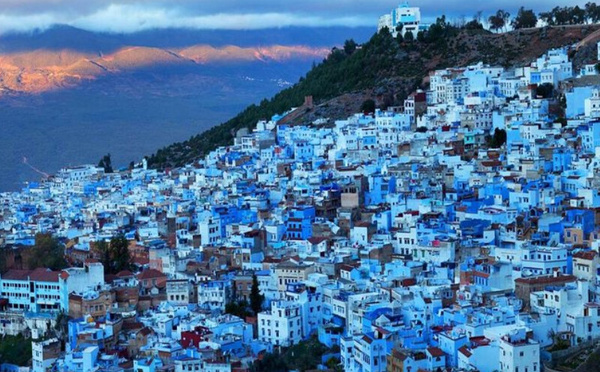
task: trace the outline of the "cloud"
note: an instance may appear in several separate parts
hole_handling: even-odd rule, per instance
[[[132,32],[154,28],[172,28],[177,27],[203,29],[255,29],[294,26],[339,26],[343,25],[354,26],[366,26],[374,24],[369,20],[359,16],[324,17],[315,15],[270,12],[260,13],[220,13],[204,15],[190,15],[180,9],[150,8],[141,8],[137,6],[119,4],[110,6],[92,14],[81,17],[69,23],[70,25],[95,31]]]
[[[399,0],[373,0],[369,1],[343,0],[290,0],[286,1],[274,0],[107,0],[0,0],[0,32],[43,29],[59,23],[94,31],[125,32],[134,32],[148,29],[182,27],[204,29],[254,29],[293,26],[375,26],[379,15],[386,13],[398,4]],[[515,14],[518,7],[522,5],[537,11],[549,9],[555,6],[576,5],[583,6],[586,1],[560,0],[533,0],[526,2],[521,1],[491,0],[479,3],[475,7],[473,2],[461,0],[423,0],[411,2],[421,7],[423,16],[430,21],[442,13],[451,16],[470,16],[480,10],[486,15],[501,8]]]

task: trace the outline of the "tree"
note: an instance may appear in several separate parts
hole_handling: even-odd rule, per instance
[[[404,40],[409,43],[414,41],[414,36],[412,32],[411,31],[407,31],[404,35]]]
[[[371,113],[375,112],[376,105],[374,100],[370,99],[367,99],[362,103],[360,108],[361,112],[366,113]]]
[[[68,338],[68,325],[69,317],[63,310],[56,316],[56,322],[52,330],[53,336],[57,338],[61,343],[63,348]]]
[[[492,15],[488,18],[488,23],[490,27],[490,29],[497,32],[498,30],[503,28],[505,25],[504,20],[501,18],[496,14]]]
[[[600,63],[599,63],[595,65],[596,72],[599,74],[600,74]]]
[[[555,25],[554,14],[552,11],[549,11],[545,12],[541,12],[539,15],[540,20],[541,20],[547,25],[551,26]]]
[[[533,11],[534,10],[527,10],[523,7],[521,7],[518,12],[517,16],[515,18],[512,23],[513,28],[516,29],[532,28],[536,26],[537,22],[537,17]]]
[[[427,38],[430,42],[434,42],[441,39],[445,36],[448,25],[445,15],[441,15],[443,16],[437,18],[435,23],[430,26],[427,32]]]
[[[20,366],[26,366],[31,364],[32,346],[32,340],[23,336],[21,333],[20,335],[12,336],[6,335],[0,338],[0,363],[5,363],[14,364]]]
[[[401,32],[400,32],[396,34],[396,39],[398,43],[398,44],[402,44],[404,42],[404,38]]]
[[[357,47],[357,43],[352,39],[349,39],[345,41],[344,46],[344,51],[347,55],[351,55],[356,51]]]
[[[402,31],[404,25],[401,23],[400,23],[396,26],[395,31],[396,29],[396,39],[400,45],[404,40]]]
[[[250,296],[250,306],[255,315],[259,313],[262,309],[262,307],[264,300],[264,296],[260,292],[258,280],[256,275],[253,275],[252,280],[252,284]]]
[[[248,310],[248,305],[247,301],[243,300],[239,301],[232,301],[226,304],[225,309],[225,313],[231,314],[241,318],[245,319],[246,316],[251,315]]]
[[[477,30],[484,29],[483,25],[478,21],[475,19],[473,19],[465,24],[464,27],[465,29],[470,30]]]
[[[122,233],[111,239],[110,243],[103,241],[99,241],[95,242],[95,250],[99,257],[100,262],[104,265],[105,274],[115,274],[123,270],[127,270],[131,269],[131,258],[128,247],[129,243]]]
[[[65,259],[64,250],[64,246],[54,237],[50,234],[44,234],[40,233],[35,236],[35,244],[27,261],[27,265],[30,270],[38,268],[47,268],[53,270],[60,270],[68,266]]]
[[[507,26],[509,23],[510,17],[510,13],[507,11],[501,9],[497,11],[496,15],[500,17],[503,21],[503,28]]]
[[[398,34],[402,34],[403,27],[404,27],[403,23],[398,23],[395,29]]]
[[[282,372],[290,370],[279,353],[266,353],[262,359],[258,359],[253,362],[250,366],[250,372]]]
[[[112,264],[111,253],[110,248],[107,242],[103,240],[95,242],[94,246],[100,257],[100,262],[103,263],[105,274],[113,273],[111,268]]]
[[[110,264],[112,268],[111,273],[117,273],[123,270],[127,270],[131,269],[131,259],[129,249],[128,250],[129,243],[123,234],[119,234],[111,239],[110,244],[110,257],[111,261]]]
[[[540,19],[544,21],[548,25],[552,26],[557,25],[569,25],[584,24],[589,17],[590,13],[594,14],[594,6],[590,5],[588,8],[587,4],[585,9],[578,7],[580,6],[570,7],[556,7],[549,11],[540,13]]]
[[[537,85],[536,92],[536,96],[545,99],[550,98],[553,96],[554,88],[553,84],[549,83],[545,83],[538,86]]]
[[[572,24],[584,24],[586,21],[586,10],[579,7],[580,6],[575,6],[571,11],[571,20]]]
[[[585,5],[585,9],[586,17],[589,22],[596,23],[600,22],[600,7],[594,2],[589,2]]]
[[[493,135],[490,140],[489,142],[489,146],[493,148],[498,148],[505,144],[506,143],[507,135],[505,130],[503,129],[496,128]]]
[[[113,169],[111,161],[111,157],[110,153],[106,155],[99,161],[98,166],[98,167],[103,168],[105,173],[113,173]]]

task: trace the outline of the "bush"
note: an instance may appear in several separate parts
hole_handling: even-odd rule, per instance
[[[375,112],[375,108],[376,106],[375,101],[371,99],[367,99],[362,103],[360,108],[361,112],[366,113],[371,113]]]
[[[32,340],[24,337],[21,335],[16,336],[5,336],[0,339],[0,363],[5,363],[14,364],[18,366],[28,366],[32,355]]]

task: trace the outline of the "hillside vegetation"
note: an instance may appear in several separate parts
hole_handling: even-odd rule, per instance
[[[461,27],[453,26],[442,17],[425,33],[421,32],[415,37],[394,39],[388,31],[376,34],[364,45],[358,46],[351,40],[347,41],[342,49],[334,48],[328,57],[310,71],[295,85],[256,105],[249,106],[234,118],[186,141],[174,144],[159,150],[148,158],[149,166],[156,168],[177,167],[192,162],[218,147],[232,144],[236,131],[242,128],[252,129],[258,121],[301,105],[305,96],[312,95],[316,104],[324,104],[317,108],[320,114],[331,118],[342,117],[357,111],[365,97],[374,98],[380,107],[400,104],[409,93],[420,87],[425,87],[429,70],[454,66],[463,66],[481,61],[486,64],[508,66],[523,65],[543,54],[548,49],[575,44],[599,29],[599,25],[557,26],[551,27],[523,29],[500,34],[484,30],[479,23],[470,22]]]

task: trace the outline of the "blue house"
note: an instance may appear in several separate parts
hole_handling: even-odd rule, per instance
[[[369,177],[369,191],[365,193],[365,205],[376,205],[381,204],[386,202],[386,196],[391,193],[396,193],[396,178],[392,176],[390,177],[379,174],[376,174]]]
[[[237,207],[232,205],[220,205],[218,206],[212,206],[211,210],[213,217],[217,218],[219,222],[220,226],[221,236],[223,239],[226,235],[226,227],[227,225],[240,222],[240,218],[239,211]]]
[[[298,206],[291,209],[287,214],[286,227],[286,239],[296,239],[305,240],[312,237],[312,223],[315,221],[316,211],[314,206]]]

